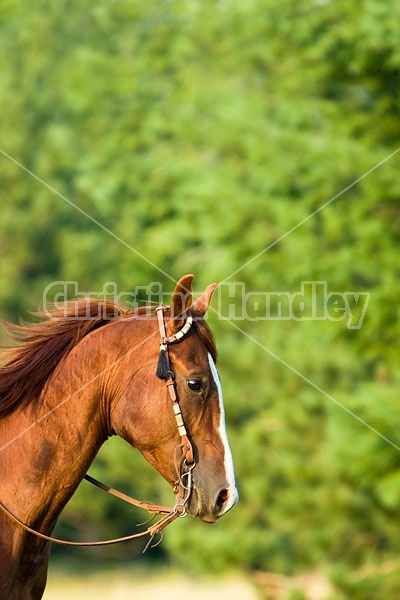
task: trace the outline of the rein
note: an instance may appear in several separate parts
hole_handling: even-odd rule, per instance
[[[176,385],[170,361],[168,350],[168,345],[180,341],[189,331],[193,321],[192,317],[188,316],[182,328],[172,336],[167,336],[164,319],[164,305],[156,308],[160,337],[160,356],[156,376],[166,381],[166,385],[172,405],[181,441],[180,445],[183,456],[179,471],[179,478],[175,484],[174,491],[177,495],[177,501],[173,508],[137,500],[101,482],[86,473],[84,479],[108,493],[128,503],[145,510],[152,514],[151,520],[157,515],[165,515],[144,531],[117,538],[99,541],[77,542],[59,539],[42,533],[28,526],[15,515],[0,501],[0,509],[12,520],[28,532],[44,540],[62,545],[80,547],[109,545],[132,540],[146,536],[151,536],[143,551],[144,552],[150,547],[156,547],[162,540],[162,530],[178,518],[187,516],[186,506],[190,498],[192,487],[192,472],[195,466],[193,448],[188,436],[184,422],[176,390]],[[157,534],[161,534],[161,539],[152,545],[153,540]]]

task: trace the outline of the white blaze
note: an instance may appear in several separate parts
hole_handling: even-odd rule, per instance
[[[224,463],[228,486],[229,498],[224,512],[226,512],[234,506],[238,500],[238,491],[236,486],[235,479],[232,455],[227,436],[225,421],[225,414],[222,390],[219,375],[213,359],[209,352],[208,358],[211,371],[214,381],[217,386],[220,410],[220,418],[219,431],[224,447]]]

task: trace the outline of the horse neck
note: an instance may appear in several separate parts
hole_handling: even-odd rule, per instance
[[[108,434],[109,399],[105,389],[113,379],[111,366],[115,362],[108,339],[112,324],[85,337],[59,365],[36,403],[3,419],[0,423],[0,465],[7,474],[8,498],[3,495],[2,499],[12,510],[14,501],[20,518],[39,519],[38,509],[47,523],[53,521],[75,490]]]

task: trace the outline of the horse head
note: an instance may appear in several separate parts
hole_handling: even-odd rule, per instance
[[[152,466],[174,487],[179,502],[185,497],[185,510],[204,521],[210,523],[222,516],[236,504],[238,498],[231,453],[227,438],[221,385],[216,366],[216,351],[212,332],[204,320],[216,285],[210,285],[198,299],[193,302],[191,287],[193,276],[189,275],[181,278],[175,288],[170,306],[161,308],[165,338],[161,340],[161,354],[166,353],[167,364],[165,373],[156,368],[160,352],[160,336],[155,311],[150,319],[142,320],[145,338],[140,344],[141,366],[136,365],[134,371],[124,377],[119,371],[120,378],[118,399],[111,408],[111,426],[114,431],[138,449]],[[174,400],[169,389],[173,385]]]
[[[192,275],[187,275],[178,282],[169,307],[148,311],[143,309],[123,310],[112,302],[89,299],[74,301],[43,315],[40,323],[24,326],[13,326],[14,331],[26,337],[11,352],[8,362],[0,368],[0,437],[2,488],[0,500],[0,553],[3,562],[0,571],[0,598],[40,598],[45,587],[49,549],[44,540],[76,546],[83,543],[58,540],[50,535],[58,516],[78,485],[102,444],[110,434],[117,434],[139,450],[154,468],[173,486],[176,496],[174,510],[161,510],[166,516],[143,532],[117,540],[86,542],[82,545],[100,545],[146,535],[151,539],[169,523],[186,512],[212,523],[234,506],[238,499],[231,455],[226,435],[221,387],[216,367],[216,349],[211,331],[204,319],[216,284],[210,285],[194,303],[191,291]]]

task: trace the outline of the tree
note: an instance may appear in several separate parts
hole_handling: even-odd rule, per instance
[[[162,547],[178,561],[186,556],[185,548],[196,547],[191,566],[221,569],[231,565],[289,573],[323,568],[333,572],[337,587],[357,598],[369,598],[369,585],[385,591],[385,598],[396,598],[397,571],[367,579],[352,575],[398,554],[394,523],[399,492],[397,471],[399,438],[395,427],[399,323],[397,296],[399,226],[398,141],[400,128],[398,95],[400,51],[396,25],[399,8],[393,0],[338,3],[256,0],[249,2],[127,2],[101,3],[85,8],[76,2],[36,3],[14,0],[2,12],[1,58],[3,151],[57,191],[58,195],[2,153],[2,218],[0,224],[3,274],[0,301],[2,316],[12,319],[40,304],[44,288],[53,280],[77,280],[82,291],[101,291],[105,281],[115,281],[124,292],[157,280],[168,290],[183,272],[195,272],[199,289],[213,280],[244,284],[245,292],[258,293],[258,308],[248,303],[253,320],[223,320],[216,314],[209,317],[217,337],[230,434],[241,493],[239,507],[212,529],[194,521],[176,523]],[[349,329],[349,320],[260,320],[268,292],[299,294],[305,281],[326,282],[328,292],[368,292],[371,298],[359,329]],[[230,300],[225,286],[216,309],[226,317],[226,305],[236,303],[237,315],[243,308],[243,295]],[[117,449],[105,449],[96,469],[112,472]],[[158,493],[158,479],[147,472],[136,481],[139,492],[148,484],[151,495]],[[88,508],[78,497],[73,519],[80,523]],[[130,471],[131,454],[123,452],[121,481]],[[355,322],[361,318],[362,307],[354,298],[351,307]],[[100,522],[111,509],[105,499],[94,522]],[[324,311],[326,297],[317,296],[318,310]],[[169,490],[159,492],[168,503]]]

